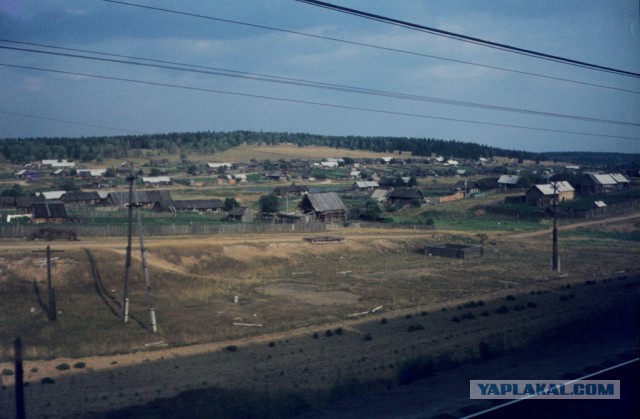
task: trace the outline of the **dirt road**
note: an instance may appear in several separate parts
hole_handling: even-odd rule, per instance
[[[583,227],[605,224],[609,224],[631,220],[636,218],[640,218],[640,211],[619,216],[580,222],[568,224],[558,225],[558,231],[568,231]],[[551,234],[552,232],[552,228],[545,229],[531,232],[509,234],[504,237],[517,238],[528,238]]]

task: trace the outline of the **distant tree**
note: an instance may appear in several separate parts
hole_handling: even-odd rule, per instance
[[[411,176],[407,185],[407,186],[411,187],[419,185],[418,184],[417,178],[415,176]]]
[[[267,195],[260,196],[259,203],[261,212],[266,213],[273,213],[278,211],[278,206],[279,202],[276,196],[272,194]]]
[[[195,175],[199,173],[199,169],[198,168],[195,164],[190,164],[187,169],[187,173],[191,175]]]
[[[7,197],[16,197],[24,195],[24,192],[22,187],[18,184],[14,184],[11,188],[8,189],[4,189],[0,194],[0,196]]]
[[[382,213],[382,209],[377,201],[373,199],[370,199],[366,201],[364,210],[361,215],[361,219],[362,218],[366,220],[373,221],[377,220]]]
[[[153,167],[150,171],[150,176],[156,177],[161,175],[161,173],[160,169]]]
[[[111,178],[116,176],[116,170],[112,167],[108,167],[104,175],[105,177],[109,177]]]
[[[224,203],[224,207],[225,211],[229,211],[234,208],[240,206],[239,202],[234,198],[232,197],[226,197]]]

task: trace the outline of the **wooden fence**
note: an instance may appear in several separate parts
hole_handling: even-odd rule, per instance
[[[246,224],[242,223],[232,224],[217,224],[194,223],[190,224],[166,225],[143,225],[143,232],[145,236],[177,236],[243,234],[276,233],[284,233],[288,232],[299,233],[322,232],[327,230],[327,225],[320,223],[296,224]],[[96,226],[80,224],[60,224],[50,227],[55,228],[62,228],[76,232],[79,239],[86,237],[127,237],[127,225],[118,225]],[[17,223],[13,225],[6,225],[0,226],[0,238],[30,238],[33,232],[38,230],[44,226]]]

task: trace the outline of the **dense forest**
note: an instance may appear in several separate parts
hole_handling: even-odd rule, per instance
[[[434,154],[447,158],[474,159],[481,157],[505,157],[522,159],[541,160],[551,159],[582,164],[609,166],[628,165],[633,162],[638,163],[638,155],[630,155],[618,153],[536,153],[504,149],[483,145],[452,140],[394,137],[332,136],[323,136],[304,133],[262,132],[243,131],[221,132],[208,132],[173,133],[129,136],[74,138],[44,138],[4,139],[0,140],[1,150],[0,163],[22,164],[43,159],[65,159],[82,162],[97,161],[112,158],[143,157],[146,151],[155,150],[164,151],[172,154],[189,153],[211,154],[224,151],[242,144],[260,144],[275,145],[283,143],[291,143],[300,146],[321,146],[388,153],[403,151],[408,152],[415,156],[430,156]]]
[[[389,153],[401,151],[410,152],[415,156],[429,156],[433,153],[447,157],[471,158],[499,156],[532,159],[541,159],[541,154],[502,149],[471,143],[433,139],[385,137],[337,136],[323,136],[304,133],[291,133],[234,131],[232,132],[198,132],[109,137],[71,138],[46,138],[8,139],[0,140],[2,151],[0,158],[7,163],[20,164],[45,159],[66,159],[78,161],[88,161],[112,158],[140,157],[148,150],[161,150],[172,154],[197,152],[210,154],[227,150],[245,143],[275,145],[282,143],[291,143],[302,147],[311,145]]]

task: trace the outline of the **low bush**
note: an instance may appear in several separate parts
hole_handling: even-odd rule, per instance
[[[78,362],[74,364],[73,367],[77,369],[81,369],[86,367],[86,363],[84,362]]]
[[[69,364],[65,363],[64,363],[57,365],[55,368],[61,371],[67,370],[71,369],[70,368]]]

